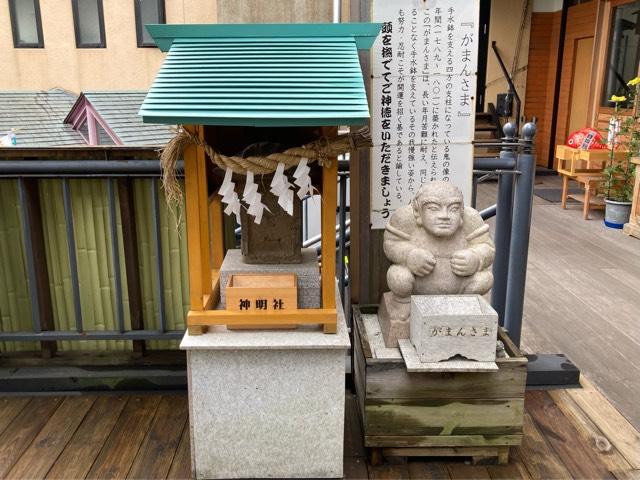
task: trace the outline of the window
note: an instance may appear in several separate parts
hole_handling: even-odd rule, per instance
[[[165,17],[164,0],[134,0],[135,8],[136,23],[137,43],[138,47],[154,47],[156,46],[151,36],[144,26],[147,24],[161,24],[166,22]]]
[[[14,47],[19,48],[44,48],[40,11],[39,0],[9,0],[9,6],[13,36]]]
[[[611,31],[609,43],[608,61],[608,68],[606,72],[601,105],[607,107],[613,107],[613,103],[609,101],[612,95],[626,95],[628,88],[626,83],[631,79],[637,76],[640,62],[640,1],[629,3],[615,7],[612,14]]]
[[[86,143],[88,144],[90,143],[89,138],[89,133],[87,120],[84,120],[81,124],[77,129],[79,132],[83,137]]]
[[[76,43],[77,48],[106,48],[104,29],[104,20],[102,0],[72,0]]]
[[[101,124],[96,121],[96,128],[98,139],[98,145],[115,145],[114,141],[111,137],[106,131]]]

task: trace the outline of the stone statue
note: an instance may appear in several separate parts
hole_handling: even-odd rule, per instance
[[[462,192],[449,182],[431,182],[422,186],[409,205],[400,208],[391,215],[384,234],[384,252],[392,264],[387,272],[387,282],[391,291],[384,294],[380,305],[379,316],[382,331],[387,347],[396,347],[398,338],[409,338],[410,295],[475,294],[484,294],[490,290],[493,283],[492,266],[495,250],[489,234],[489,227],[474,208],[464,207]]]

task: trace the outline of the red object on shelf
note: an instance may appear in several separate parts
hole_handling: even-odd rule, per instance
[[[592,128],[583,128],[570,134],[567,140],[566,145],[574,148],[578,148],[584,150],[599,150],[608,148],[606,143],[603,139],[601,133]]]

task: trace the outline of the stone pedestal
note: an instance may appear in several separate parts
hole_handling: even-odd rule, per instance
[[[298,281],[298,308],[320,308],[320,273],[318,264],[317,255],[314,249],[307,248],[302,250],[302,262],[298,264],[285,264],[263,265],[248,264],[243,261],[241,251],[237,249],[229,250],[226,254],[220,270],[220,291],[221,295],[220,304],[222,308],[226,308],[226,288],[230,275],[242,273],[296,273]]]
[[[411,309],[410,303],[399,303],[394,300],[392,292],[385,292],[382,297],[380,304],[378,313],[381,331],[386,346],[390,348],[398,348],[398,339],[404,339],[409,338],[410,328],[410,324],[409,317]]]
[[[345,354],[350,344],[343,311],[338,305],[338,334],[324,334],[319,327],[301,327],[293,331],[230,331],[222,327],[212,327],[205,335],[191,336],[186,332],[180,348],[187,351],[192,468],[195,478],[320,478],[343,478],[343,454]]]
[[[248,214],[245,209],[241,209],[241,246],[242,258],[246,263],[255,264],[296,264],[303,261],[301,250],[302,246],[302,211],[300,199],[294,194],[294,202],[293,215],[290,215],[279,206],[277,197],[268,191],[262,191],[262,201],[270,211],[265,211],[260,224],[255,223],[253,217]]]

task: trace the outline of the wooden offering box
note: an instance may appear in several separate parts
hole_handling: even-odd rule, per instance
[[[284,274],[235,274],[230,276],[226,291],[227,310],[242,311],[252,311],[275,312],[287,309],[297,309],[297,275],[292,273]]]
[[[379,458],[380,454],[387,456],[470,456],[475,461],[496,458],[500,464],[508,462],[509,446],[521,444],[527,360],[508,337],[503,329],[499,329],[499,339],[503,341],[508,357],[495,359],[500,370],[494,372],[436,373],[408,373],[399,349],[385,348],[377,323],[377,307],[354,307],[354,378],[365,439],[365,446],[372,449],[372,460]]]

